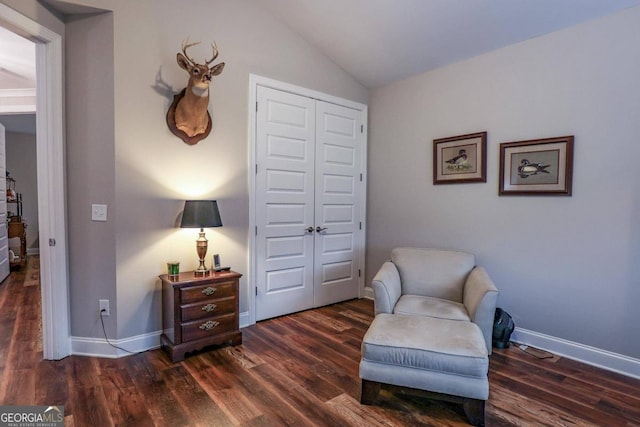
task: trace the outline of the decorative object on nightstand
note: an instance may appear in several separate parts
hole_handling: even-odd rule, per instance
[[[184,359],[185,353],[202,349],[207,346],[229,343],[234,346],[242,343],[242,334],[239,328],[239,279],[242,275],[233,271],[215,272],[205,277],[196,277],[194,272],[182,272],[174,279],[167,274],[159,276],[162,282],[163,331],[161,338],[162,344],[174,363]]]
[[[186,200],[185,204],[180,227],[183,228],[200,228],[199,236],[196,242],[196,247],[199,258],[199,266],[194,273],[196,277],[207,277],[211,272],[205,267],[205,258],[208,247],[208,242],[205,236],[204,228],[213,227],[218,227],[222,226],[221,218],[218,208],[217,201],[213,200]]]
[[[181,264],[177,261],[170,261],[172,262],[167,262],[167,269],[168,275],[170,279],[174,279],[178,278],[179,274],[179,264]]]
[[[213,257],[213,269],[215,272],[228,271],[230,270],[230,267],[226,266],[221,266],[220,262],[220,258],[219,254],[214,254]]]

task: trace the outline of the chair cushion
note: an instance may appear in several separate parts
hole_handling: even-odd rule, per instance
[[[427,297],[416,295],[402,295],[399,299],[394,308],[393,313],[405,315],[416,315],[433,317],[443,319],[466,321],[470,322],[471,320],[465,307],[463,304],[438,298]]]
[[[397,266],[401,278],[403,294],[422,295],[450,300],[462,303],[464,284],[475,263],[475,258],[473,254],[463,252],[449,251],[425,248],[394,248],[391,254],[392,262]]]
[[[376,316],[364,337],[362,347],[362,356],[363,360],[385,364],[482,378],[486,378],[488,371],[488,354],[482,333],[476,325],[470,322],[462,322],[428,317],[410,316],[383,313]]]

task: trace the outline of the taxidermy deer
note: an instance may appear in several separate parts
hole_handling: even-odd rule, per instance
[[[212,58],[203,64],[199,64],[187,55],[187,49],[200,43],[197,42],[188,44],[188,40],[182,44],[182,52],[177,54],[177,62],[180,67],[189,73],[189,77],[188,84],[184,91],[184,96],[175,103],[175,127],[186,134],[190,139],[206,132],[207,134],[202,137],[206,137],[211,128],[211,119],[207,110],[208,109],[210,90],[209,88],[212,77],[220,74],[223,70],[225,63],[220,63],[211,67],[208,66],[217,58],[219,52],[214,42],[212,45],[213,53]]]

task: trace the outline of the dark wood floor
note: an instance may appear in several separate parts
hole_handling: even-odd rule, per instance
[[[432,401],[409,395],[395,395],[383,390],[375,407],[359,405],[360,383],[358,372],[361,340],[372,318],[373,306],[369,300],[355,300],[271,320],[243,329],[243,346],[214,349],[188,358],[174,365],[160,349],[118,359],[104,359],[72,356],[59,361],[43,361],[40,334],[39,286],[23,287],[24,273],[14,272],[0,287],[0,405],[65,405],[65,426],[102,426],[119,425],[142,426],[280,426],[466,426],[463,412],[456,405]],[[486,421],[488,426],[640,426],[640,381],[611,373],[562,358],[539,360],[512,346],[509,350],[496,350],[490,359],[490,398],[487,405]]]

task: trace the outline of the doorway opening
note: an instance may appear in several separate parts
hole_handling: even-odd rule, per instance
[[[37,182],[38,198],[38,222],[40,245],[40,271],[42,306],[43,338],[43,355],[45,359],[58,360],[71,354],[70,339],[68,276],[67,263],[67,233],[65,219],[65,176],[63,126],[62,37],[58,34],[5,5],[0,4],[0,26],[31,41],[36,44],[36,127]]]

